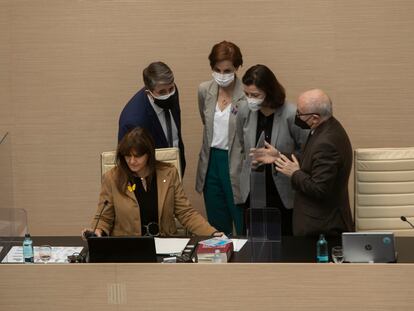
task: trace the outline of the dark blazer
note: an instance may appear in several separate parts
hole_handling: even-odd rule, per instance
[[[343,127],[335,118],[331,117],[316,128],[307,141],[301,160],[301,168],[293,174],[291,180],[293,188],[296,190],[294,202],[293,223],[294,236],[313,236],[323,233],[329,235],[338,235],[345,231],[350,231],[354,230],[348,195],[348,181],[351,169],[353,156],[351,143]]]
[[[155,143],[155,148],[168,148],[168,142],[156,113],[151,105],[144,87],[134,95],[126,105],[121,113],[119,120],[118,143],[127,132],[136,127],[142,127],[149,131],[153,138]],[[186,164],[185,160],[184,145],[182,140],[181,129],[180,109],[179,102],[178,90],[176,86],[177,98],[177,103],[171,110],[174,121],[177,127],[179,140],[180,158],[183,176],[184,174]]]

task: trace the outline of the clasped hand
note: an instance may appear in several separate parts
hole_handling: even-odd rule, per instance
[[[300,169],[299,163],[296,157],[292,153],[292,160],[282,154],[274,147],[270,143],[265,142],[265,147],[261,148],[251,148],[249,155],[252,159],[252,167],[255,168],[263,164],[268,164],[275,163],[275,169],[285,175],[290,177],[296,171]]]

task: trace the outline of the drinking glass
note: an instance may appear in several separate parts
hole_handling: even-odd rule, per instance
[[[343,254],[343,250],[341,246],[336,246],[332,248],[331,252],[332,258],[334,263],[342,263],[344,259]]]
[[[42,262],[46,264],[51,258],[52,254],[52,247],[49,245],[43,245],[39,247],[39,256]]]

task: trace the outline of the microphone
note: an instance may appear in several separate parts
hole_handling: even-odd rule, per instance
[[[97,218],[97,221],[93,230],[93,231],[88,230],[84,232],[84,237],[87,239],[91,237],[97,237],[96,233],[95,235],[95,230],[96,230],[99,223],[99,221],[103,213],[103,212],[107,206],[109,202],[107,201],[109,200],[105,200],[104,203],[103,207],[100,212],[100,213]]]
[[[404,216],[401,216],[400,219],[405,222],[407,222],[414,230],[414,225]]]

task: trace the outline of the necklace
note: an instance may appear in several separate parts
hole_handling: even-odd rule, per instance
[[[218,100],[219,106],[221,109],[219,110],[223,110],[226,107],[231,103],[232,99],[231,93],[227,92],[223,90],[221,90],[219,91]]]
[[[228,99],[222,99],[222,100],[218,102],[218,106],[220,110],[221,111],[225,110],[227,107],[231,102],[231,101],[226,100]]]
[[[147,192],[147,185],[146,178],[144,177],[140,177],[141,182],[145,192]]]

